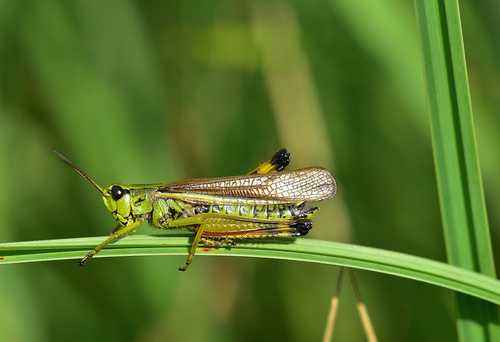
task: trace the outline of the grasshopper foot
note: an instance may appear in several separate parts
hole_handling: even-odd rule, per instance
[[[79,265],[80,266],[82,267],[86,265],[95,254],[96,254],[95,251],[92,251],[88,253],[84,258],[80,260]]]
[[[184,265],[179,267],[178,270],[182,272],[185,272],[189,266],[189,263],[187,263]]]

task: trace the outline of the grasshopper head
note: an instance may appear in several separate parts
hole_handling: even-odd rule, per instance
[[[122,225],[126,225],[132,218],[131,216],[132,212],[132,201],[130,193],[130,190],[120,185],[115,184],[110,186],[102,193],[102,197],[105,205],[112,215],[115,220],[119,221]]]
[[[110,186],[106,188],[104,188],[99,185],[85,172],[72,163],[68,158],[58,151],[54,151],[59,158],[95,188],[101,195],[106,207],[111,213],[114,219],[120,222],[120,224],[124,226],[128,224],[129,222],[134,220],[132,213],[132,202],[130,194],[130,189],[116,184]]]

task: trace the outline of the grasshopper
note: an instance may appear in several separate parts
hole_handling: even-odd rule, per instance
[[[197,248],[200,244],[215,248],[234,245],[236,241],[273,238],[293,238],[306,235],[312,227],[312,219],[319,208],[305,206],[309,202],[316,202],[334,197],[336,193],[336,180],[330,172],[320,167],[311,167],[290,171],[284,171],[290,160],[290,155],[286,149],[281,149],[275,153],[271,159],[260,164],[247,175],[239,176],[185,180],[178,182],[162,184],[115,184],[105,187],[100,186],[85,172],[74,164],[60,152],[54,151],[59,158],[93,186],[101,195],[106,207],[117,222],[117,226],[105,240],[99,244],[78,263],[82,266],[109,244],[132,233],[142,224],[146,222],[159,229],[171,229],[186,228],[194,233],[190,249],[184,265],[178,269],[184,272],[191,263]]]

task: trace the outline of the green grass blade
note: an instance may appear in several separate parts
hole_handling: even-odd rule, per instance
[[[400,253],[355,245],[310,239],[299,239],[286,243],[250,243],[240,244],[230,249],[209,249],[199,248],[197,255],[236,256],[290,260],[342,266],[373,271],[421,281],[457,291],[495,303],[500,305],[500,281],[486,276],[432,260]],[[105,237],[67,239],[6,243],[0,244],[0,264],[7,264],[75,259],[80,258]],[[160,236],[134,235],[117,242],[101,252],[97,257],[107,257],[151,255],[186,255],[190,245],[189,236],[177,235]]]
[[[474,133],[474,129],[459,11],[457,0],[436,1],[416,0],[423,43],[426,75],[430,101],[432,134],[436,173],[447,253],[450,263],[495,277],[495,270],[478,161]],[[499,327],[495,322],[498,309],[480,301],[458,295],[458,325],[459,337],[464,341],[492,341],[498,334]]]

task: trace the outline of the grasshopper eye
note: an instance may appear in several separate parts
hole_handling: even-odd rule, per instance
[[[119,200],[124,194],[125,192],[123,188],[117,185],[113,185],[110,190],[111,196],[115,201]]]

